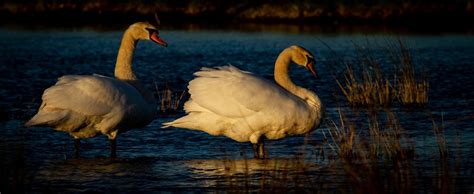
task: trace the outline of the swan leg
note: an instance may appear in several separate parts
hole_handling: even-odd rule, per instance
[[[257,144],[252,144],[253,154],[254,152],[254,158],[256,159],[260,158],[259,157],[258,151],[259,143],[255,143]]]
[[[110,139],[110,158],[115,158],[117,157],[116,152],[116,139]]]
[[[257,159],[265,159],[266,157],[266,152],[264,146],[264,140],[262,136],[260,139],[259,137],[259,141],[255,144],[253,144],[254,158]]]
[[[75,146],[74,156],[75,158],[79,158],[80,156],[79,152],[80,150],[80,139],[76,138],[74,140],[74,148]]]

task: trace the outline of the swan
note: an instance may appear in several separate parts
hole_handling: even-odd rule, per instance
[[[264,138],[272,140],[280,139],[289,136],[306,134],[319,127],[323,113],[323,106],[319,98],[314,92],[296,85],[292,82],[288,74],[289,66],[292,62],[309,70],[313,75],[317,76],[314,66],[314,56],[303,47],[295,45],[289,47],[282,51],[275,62],[274,77],[276,84],[253,74],[239,69],[231,65],[214,68],[204,68],[193,74],[197,77],[190,81],[188,87],[191,98],[185,103],[184,108],[186,115],[173,121],[164,123],[162,127],[173,127],[204,131],[211,135],[223,135],[239,142],[249,142],[253,143],[254,158],[265,158],[264,143]]]
[[[132,62],[134,50],[136,45],[139,40],[150,40],[162,46],[167,47],[167,43],[159,37],[159,33],[156,27],[146,22],[138,22],[129,26],[124,33],[120,46],[115,67],[115,78],[95,74],[93,75],[66,75],[59,78],[56,84],[46,89],[42,96],[42,103],[37,113],[30,120],[25,123],[27,127],[40,125],[52,127],[59,131],[67,132],[75,139],[76,157],[79,152],[80,139],[94,137],[100,134],[106,135],[110,141],[110,157],[116,157],[116,139],[118,134],[126,131],[132,128],[143,127],[153,120],[155,113],[155,103],[152,94],[148,93],[138,80],[132,69]]]

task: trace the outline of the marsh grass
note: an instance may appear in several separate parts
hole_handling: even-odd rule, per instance
[[[368,41],[364,46],[354,43],[353,44],[357,53],[356,60],[343,62],[345,67],[343,79],[336,78],[336,83],[350,105],[354,107],[390,107],[394,101],[398,101],[400,105],[405,107],[418,106],[422,106],[428,103],[428,99],[429,83],[426,76],[419,78],[416,73],[411,55],[409,50],[405,45],[402,40],[387,40],[387,44],[381,48],[385,50],[385,54],[389,56],[390,62],[395,70],[393,75],[384,74],[381,67],[381,62],[372,50],[377,47]]]
[[[361,120],[348,120],[339,108],[338,112],[339,116],[339,121],[327,120],[327,138],[332,141],[327,145],[337,154],[338,158],[343,158],[347,160],[358,159],[380,158],[391,159],[397,158],[402,159],[407,159],[413,156],[414,152],[414,148],[408,139],[402,135],[402,128],[398,119],[394,113],[389,111],[384,112],[385,116],[382,120],[377,113],[367,113],[365,119],[367,122],[365,126],[355,123]],[[326,133],[322,133],[326,136]]]
[[[184,101],[184,97],[185,97],[187,93],[185,90],[181,91],[175,91],[168,85],[170,84],[165,84],[164,88],[162,89],[159,88],[157,83],[155,82],[155,95],[159,104],[158,108],[160,113],[175,113],[179,111],[183,105]]]
[[[346,71],[344,77],[344,81],[342,82],[336,79],[337,84],[349,103],[353,106],[367,106],[371,107],[376,106],[389,106],[391,103],[391,86],[389,81],[382,79],[378,76],[374,76],[370,69],[364,69],[362,72],[362,77],[358,78],[352,67],[346,65]]]
[[[386,49],[391,57],[392,61],[398,72],[394,82],[395,82],[393,89],[397,99],[401,105],[406,106],[420,106],[428,103],[428,99],[429,83],[425,75],[420,78],[416,73],[414,66],[412,57],[409,49],[401,39],[396,40],[388,41]]]
[[[436,143],[428,146],[436,145],[440,154],[423,158],[424,147],[415,148],[415,143],[407,134],[398,116],[389,109],[379,112],[370,111],[362,113],[350,114],[339,109],[336,120],[327,119],[321,133],[325,136],[328,155],[332,155],[336,157],[328,157],[324,163],[317,157],[297,157],[284,160],[254,160],[244,159],[244,163],[238,160],[223,160],[226,171],[224,184],[221,188],[226,191],[244,193],[251,192],[270,193],[291,192],[304,192],[321,193],[338,191],[344,193],[418,193],[422,192],[435,193],[458,193],[471,183],[468,175],[462,173],[472,165],[468,160],[466,164],[460,163],[467,160],[458,157],[454,158],[448,155],[449,150],[444,132],[445,128],[443,116],[441,114],[441,121],[433,119],[433,132]],[[238,173],[233,169],[244,168]],[[259,165],[260,169],[255,169],[255,165]],[[315,146],[316,151],[321,147]],[[317,168],[311,168],[316,164]]]
[[[447,142],[444,133],[444,116],[442,113],[441,118],[441,123],[436,122],[435,119],[432,119],[432,127],[434,135],[436,139],[436,142],[438,146],[439,156],[442,159],[444,159],[448,157],[448,153]]]
[[[459,161],[467,161],[458,154],[457,158],[448,155],[449,151],[448,144],[444,133],[445,127],[443,115],[441,115],[441,121],[432,120],[432,129],[439,153],[439,157],[433,156],[429,159],[432,163],[421,160],[416,153],[415,143],[406,134],[396,114],[388,110],[381,113],[369,112],[363,116],[366,121],[348,118],[339,110],[339,118],[335,121],[328,120],[326,129],[329,139],[328,146],[337,156],[337,160],[342,168],[347,182],[350,186],[349,191],[355,193],[418,193],[422,190],[437,193],[456,193],[468,184],[462,182],[465,177],[461,172],[473,164],[468,161],[464,165]]]

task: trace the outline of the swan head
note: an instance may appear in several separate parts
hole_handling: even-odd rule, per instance
[[[131,33],[135,39],[140,40],[150,40],[156,43],[165,47],[168,45],[164,40],[160,38],[158,29],[154,26],[147,22],[139,22],[132,24],[127,30],[127,32]]]
[[[300,66],[302,66],[306,68],[309,71],[316,77],[318,77],[315,67],[314,68],[315,62],[315,58],[313,54],[309,51],[302,47],[297,45],[294,45],[290,47],[287,49],[291,49],[292,53],[293,53],[291,59],[294,63]]]

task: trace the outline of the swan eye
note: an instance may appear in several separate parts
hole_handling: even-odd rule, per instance
[[[314,58],[312,56],[306,55],[306,57],[308,61],[308,63],[313,62],[315,62]]]
[[[145,28],[148,32],[150,34],[154,33],[159,34],[158,30],[150,28]]]

